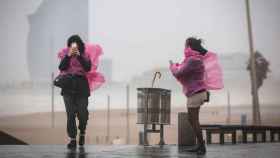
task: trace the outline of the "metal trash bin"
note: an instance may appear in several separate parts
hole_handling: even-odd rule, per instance
[[[137,100],[137,123],[140,124],[144,124],[144,145],[148,145],[147,134],[147,133],[151,132],[152,133],[160,133],[160,145],[164,145],[163,132],[163,125],[169,125],[170,123],[170,117],[171,107],[170,109],[171,101],[171,91],[166,89],[158,88],[137,88],[138,97]],[[156,130],[156,125],[160,125],[160,130]],[[152,129],[148,129],[148,125],[152,125]]]

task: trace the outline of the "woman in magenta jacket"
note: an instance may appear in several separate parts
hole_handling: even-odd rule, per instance
[[[170,63],[170,69],[172,73],[176,78],[183,86],[183,91],[187,98],[187,107],[189,115],[189,121],[195,133],[196,137],[198,141],[198,145],[190,150],[190,152],[197,152],[197,154],[202,155],[206,154],[206,149],[202,134],[202,131],[200,127],[199,118],[199,114],[200,108],[204,103],[204,102],[208,100],[208,94],[206,85],[204,81],[204,77],[205,69],[203,61],[203,56],[207,54],[207,50],[201,46],[201,40],[191,37],[186,40],[185,47],[185,58],[181,64],[175,63],[177,64]]]

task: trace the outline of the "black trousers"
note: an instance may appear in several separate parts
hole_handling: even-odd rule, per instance
[[[68,95],[64,94],[63,97],[65,105],[65,107],[67,115],[67,132],[69,137],[72,138],[76,138],[77,134],[76,115],[79,121],[79,125],[78,127],[79,129],[81,134],[85,134],[86,127],[88,119],[89,112],[88,111],[88,97],[84,96],[83,98],[82,96]]]

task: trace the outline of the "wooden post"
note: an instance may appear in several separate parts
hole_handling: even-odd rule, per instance
[[[220,144],[223,145],[224,143],[224,131],[222,129],[219,136],[220,136]]]
[[[212,132],[211,132],[208,130],[206,130],[206,134],[207,144],[212,144]]]

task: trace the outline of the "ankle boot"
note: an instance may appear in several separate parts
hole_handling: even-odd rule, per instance
[[[76,139],[75,138],[71,138],[70,142],[67,144],[67,148],[70,149],[75,149],[77,146]]]
[[[197,151],[197,155],[205,155],[206,153],[205,141],[203,141],[203,143],[199,145],[199,147]]]

